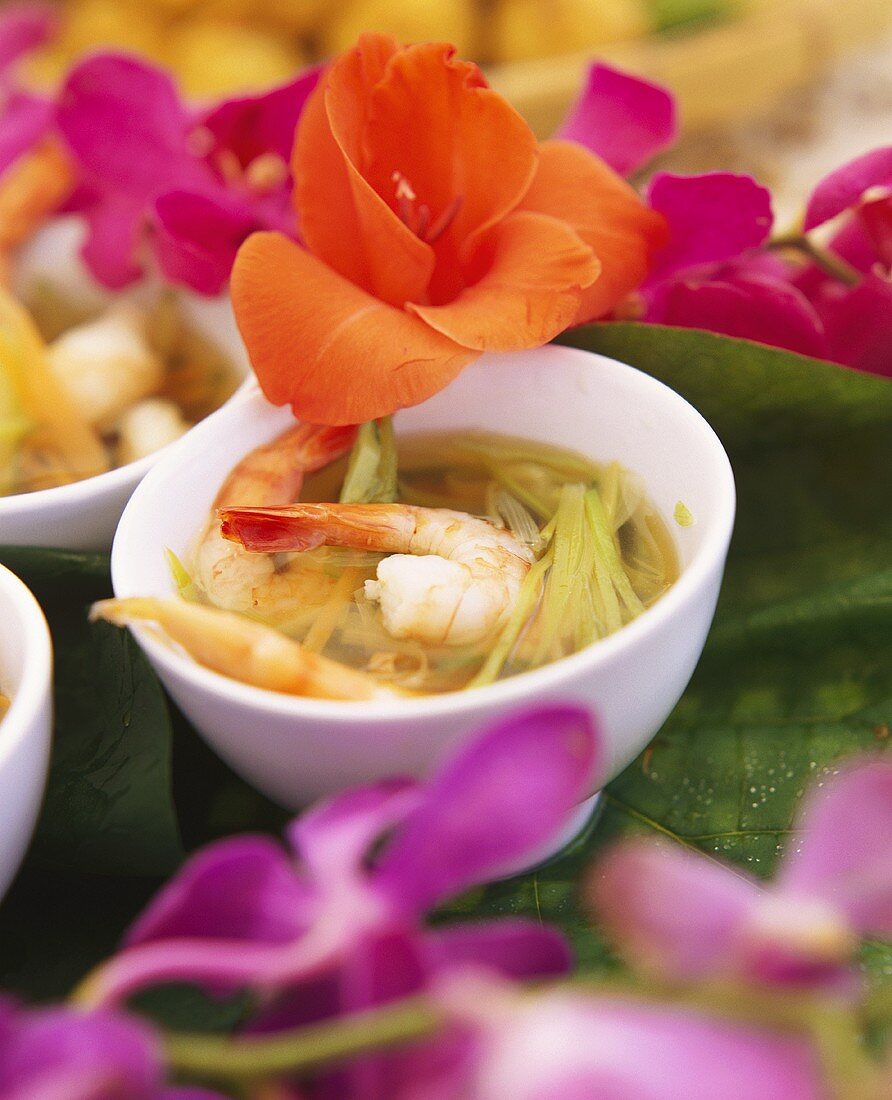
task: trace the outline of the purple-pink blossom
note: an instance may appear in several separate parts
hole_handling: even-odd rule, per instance
[[[15,66],[21,58],[48,40],[54,32],[58,21],[57,11],[48,4],[27,2],[9,5],[0,16],[0,176],[23,155],[49,133],[53,120],[53,105],[50,99],[25,90],[15,79]]]
[[[750,178],[721,172],[687,178],[660,172],[652,181],[647,195],[652,206],[666,216],[671,236],[639,294],[639,312],[647,322],[711,331],[778,347],[879,374],[892,373],[892,148],[877,150],[838,169],[819,184],[806,205],[805,230],[810,231],[835,218],[843,221],[827,246],[828,261],[839,265],[837,273],[790,251],[772,251],[767,240],[772,221],[769,193]]]
[[[673,144],[677,133],[677,121],[674,97],[665,88],[599,62],[590,67],[586,84],[555,136],[560,139],[575,141],[599,156],[619,174],[628,176]]]
[[[106,964],[92,980],[90,997],[94,1003],[115,1004],[150,984],[188,980],[215,992],[246,988],[262,995],[269,1010],[292,1022],[334,1005],[373,1003],[379,995],[372,977],[357,978],[372,968],[381,944],[387,944],[387,983],[380,995],[402,995],[450,962],[474,960],[516,977],[561,973],[570,964],[566,946],[559,933],[525,920],[508,919],[488,924],[425,929],[422,918],[437,904],[479,884],[532,863],[548,852],[596,781],[600,765],[599,739],[586,711],[557,704],[527,711],[501,721],[469,744],[426,784],[397,779],[344,793],[308,812],[288,829],[289,852],[263,837],[244,837],[220,842],[195,856],[162,891],[130,931],[123,952]],[[404,973],[394,966],[396,956],[405,960]]]
[[[640,839],[622,842],[596,868],[590,888],[594,908],[608,933],[635,966],[675,982],[690,983],[724,979],[781,986],[825,989],[845,994],[858,988],[852,959],[861,937],[892,938],[892,764],[876,761],[842,770],[806,798],[792,845],[771,883],[765,885],[747,874],[680,847]]]
[[[300,112],[319,75],[314,69],[264,94],[234,98],[198,112],[182,100],[171,77],[163,70],[127,55],[108,53],[90,57],[71,71],[60,93],[56,121],[80,173],[80,185],[69,207],[84,216],[89,230],[83,256],[97,280],[112,288],[124,287],[144,274],[149,253],[169,281],[186,285],[202,294],[215,295],[225,286],[239,245],[254,231],[268,228],[292,233],[294,220],[290,205],[290,146]]]
[[[443,1028],[434,1039],[409,1047],[365,1057],[319,1081],[312,1089],[313,1100],[514,1100],[754,1100],[824,1100],[822,1069],[811,1045],[803,1037],[774,1033],[755,1025],[710,1018],[691,1009],[643,1002],[627,997],[556,987],[540,992],[523,991],[490,974],[467,968],[452,970],[435,982],[429,994],[444,1014]]]
[[[63,1007],[32,1010],[21,1009],[8,999],[0,999],[0,1097],[4,1100],[186,1100],[224,1100],[219,1094],[197,1088],[178,1088],[165,1085],[162,1068],[161,1045],[147,1025],[119,1013],[104,1011],[85,1012]]]

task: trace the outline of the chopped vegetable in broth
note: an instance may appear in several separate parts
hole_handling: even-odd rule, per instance
[[[415,693],[442,693],[485,684],[551,663],[611,634],[653,605],[677,578],[678,563],[672,538],[638,478],[614,463],[601,466],[567,449],[487,432],[451,432],[393,437],[388,422],[362,427],[352,450],[305,477],[298,507],[232,508],[233,523],[274,522],[280,514],[297,531],[309,526],[308,549],[233,557],[232,543],[212,543],[224,566],[215,567],[211,593],[200,582],[208,535],[188,568],[173,558],[177,588],[184,598],[231,609],[276,628],[311,652],[363,672],[380,683]],[[443,548],[455,531],[467,528],[451,556],[474,565],[473,540],[482,538],[480,558],[508,549],[519,578],[509,598],[492,612],[494,627],[470,641],[458,641],[451,622],[441,640],[430,624],[437,614],[430,609],[427,623],[406,626],[402,619],[418,591],[414,573],[461,568]],[[253,571],[249,598],[222,597],[220,588],[234,562]],[[390,614],[383,594],[386,558],[403,572]],[[428,549],[418,548],[422,519],[446,525]],[[397,546],[399,525],[412,514],[412,548]],[[312,531],[313,522],[326,532],[323,538]],[[233,538],[224,514],[223,533]],[[250,551],[249,537],[239,536]]]

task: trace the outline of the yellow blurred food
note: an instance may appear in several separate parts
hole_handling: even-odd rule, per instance
[[[460,55],[473,57],[478,53],[476,36],[477,10],[471,0],[439,0],[433,4],[428,0],[347,0],[335,6],[321,31],[320,40],[323,54],[330,57],[352,46],[363,31],[383,31],[392,34],[402,42],[437,41],[449,42],[457,46]]]
[[[603,45],[644,35],[649,30],[649,16],[646,4],[641,0],[498,0],[493,9],[489,40],[492,60],[510,62],[564,53],[574,53],[586,50],[595,44]]]
[[[219,20],[197,20],[184,24],[172,39],[166,61],[176,72],[184,92],[195,97],[220,96],[233,92],[258,90],[287,80],[309,63],[299,49],[273,33]]]

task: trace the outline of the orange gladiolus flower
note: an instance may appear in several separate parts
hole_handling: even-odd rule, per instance
[[[663,242],[664,224],[611,169],[579,145],[558,141],[538,142],[521,116],[487,85],[476,65],[455,59],[453,47],[436,43],[402,47],[388,35],[369,34],[332,64],[303,111],[294,146],[295,203],[303,245],[266,231],[252,236],[242,247],[233,272],[232,295],[238,322],[264,393],[275,404],[291,403],[296,416],[314,423],[340,424],[364,421],[421,402],[445,386],[482,352],[526,349],[542,345],[568,327],[602,316],[645,278],[652,251]]]

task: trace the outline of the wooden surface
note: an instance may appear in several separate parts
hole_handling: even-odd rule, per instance
[[[859,47],[878,40],[892,28],[892,0],[748,0],[740,17],[687,34],[667,35],[600,48],[588,53],[499,66],[487,71],[491,83],[517,106],[542,138],[554,132],[580,88],[589,64],[596,57],[670,87],[677,96],[683,128],[690,133],[719,124],[743,121],[769,109],[786,94],[820,77],[830,64]]]

